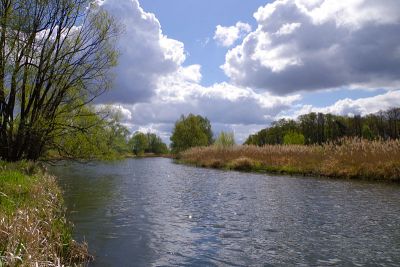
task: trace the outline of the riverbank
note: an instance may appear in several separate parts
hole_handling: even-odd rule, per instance
[[[233,170],[274,173],[296,175],[319,176],[346,179],[354,179],[377,180],[396,182],[400,182],[400,141],[396,140],[390,141],[380,141],[352,140],[348,139],[342,141],[340,145],[328,144],[320,146],[286,145],[268,145],[263,147],[249,146],[220,147],[214,146],[193,148],[180,154],[179,162],[202,167],[216,168]]]
[[[65,217],[65,210],[60,189],[57,184],[55,178],[47,173],[44,168],[30,162],[6,163],[0,161],[0,266],[51,266],[72,265],[86,262],[90,259],[86,244],[79,244],[72,239],[72,229]]]

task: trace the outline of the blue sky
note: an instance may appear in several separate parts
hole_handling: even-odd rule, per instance
[[[202,84],[207,86],[217,82],[226,81],[227,77],[219,66],[223,64],[224,62],[227,49],[216,44],[213,40],[216,25],[230,26],[235,24],[239,20],[250,24],[254,29],[257,24],[252,14],[261,6],[269,2],[264,0],[219,0],[215,1],[209,0],[198,1],[194,0],[143,0],[139,2],[145,10],[154,13],[160,21],[163,31],[168,37],[182,41],[185,45],[185,49],[189,54],[185,65],[198,64],[202,65],[203,77]]]
[[[101,102],[113,105],[123,113],[125,124],[133,131],[150,131],[161,135],[164,140],[168,140],[175,121],[183,114],[193,113],[208,117],[216,133],[222,130],[234,131],[238,142],[242,142],[248,135],[268,126],[272,121],[285,117],[294,117],[309,112],[320,112],[347,115],[372,113],[400,105],[400,2],[396,0],[349,0],[345,1],[329,0],[282,0],[270,1],[250,0],[98,0],[101,4],[125,29],[116,43],[120,53],[119,63],[115,69],[115,77],[112,90],[103,96]]]

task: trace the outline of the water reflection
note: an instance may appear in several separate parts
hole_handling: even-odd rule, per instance
[[[152,266],[191,265],[197,266],[302,265],[361,265],[370,264],[395,265],[400,262],[400,187],[381,184],[270,176],[192,168],[174,164],[169,159],[145,159],[141,160],[129,160],[107,164],[102,163],[86,166],[71,164],[65,167],[54,168],[64,189],[71,219],[76,225],[75,235],[87,239],[91,250],[97,256],[93,265],[104,266]]]

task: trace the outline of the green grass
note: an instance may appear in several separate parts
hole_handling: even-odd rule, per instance
[[[30,185],[35,182],[35,177],[25,175],[17,171],[12,170],[0,171],[0,212],[5,214],[10,215],[16,211],[19,207],[30,206],[35,205],[35,203],[30,201],[31,199],[29,196],[30,189]]]
[[[61,192],[54,178],[45,172],[44,168],[31,162],[24,162],[10,163],[0,162],[0,266],[31,266],[36,264],[56,267],[59,263],[69,265],[85,262],[89,259],[86,245],[77,244],[72,238],[72,228],[65,218],[65,212]]]

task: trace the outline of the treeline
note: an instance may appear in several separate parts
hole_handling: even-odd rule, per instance
[[[362,138],[370,140],[380,139],[384,140],[400,138],[400,108],[393,108],[386,111],[382,111],[377,113],[364,116],[357,115],[353,116],[341,116],[329,114],[315,113],[311,113],[299,116],[297,120],[283,119],[272,123],[271,127],[262,130],[255,134],[249,136],[245,142],[248,145],[256,145],[261,146],[269,144],[322,144],[328,142],[334,142],[345,137],[358,138]]]
[[[164,143],[160,137],[155,134],[151,133],[148,133],[136,132],[128,142],[128,145],[130,149],[135,155],[139,155],[140,156],[145,154],[146,153],[156,154],[157,155],[168,154],[169,152],[168,146]]]
[[[106,107],[101,110],[96,112],[88,110],[86,116],[73,118],[75,131],[69,131],[54,138],[49,140],[49,149],[45,158],[55,159],[59,158],[64,159],[76,159],[80,160],[103,159],[117,159],[133,154],[141,156],[146,153],[150,153],[158,155],[170,153],[168,147],[160,137],[152,133],[148,133],[136,132],[132,135],[128,128],[121,123],[121,114],[108,107]]]

